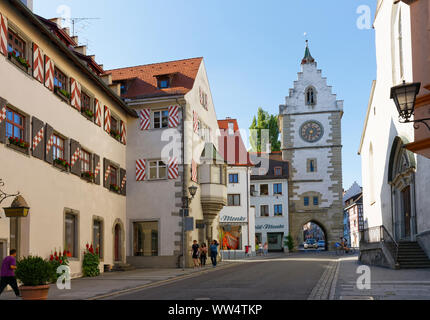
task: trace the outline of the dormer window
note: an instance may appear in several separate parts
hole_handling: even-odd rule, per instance
[[[170,78],[167,76],[157,77],[158,84],[158,88],[161,89],[170,88]]]
[[[314,88],[313,87],[309,87],[306,91],[305,96],[306,100],[306,104],[309,105],[315,105],[316,103],[316,93]]]
[[[280,167],[275,167],[274,170],[274,175],[277,176],[281,176],[282,174],[282,168]]]

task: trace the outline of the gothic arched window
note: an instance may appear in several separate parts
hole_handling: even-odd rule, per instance
[[[308,87],[305,93],[306,105],[315,105],[316,103],[316,92],[314,88],[312,87]]]

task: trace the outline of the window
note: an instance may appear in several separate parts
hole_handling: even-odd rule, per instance
[[[274,170],[274,175],[277,176],[281,176],[282,174],[282,168],[280,167],[275,167]]]
[[[166,165],[163,161],[159,160],[153,160],[155,161],[150,161],[150,170],[149,179],[153,180],[158,179],[165,179],[167,176],[167,172]]]
[[[228,135],[234,135],[234,123],[230,122],[228,124]]]
[[[53,137],[53,143],[52,147],[53,153],[53,160],[58,159],[64,159],[64,139],[63,139],[57,135],[54,134]]]
[[[261,205],[260,208],[260,216],[263,217],[268,217],[269,215],[269,206],[267,205]]]
[[[304,206],[309,206],[309,197],[304,197]]]
[[[282,195],[282,184],[280,183],[278,184],[274,184],[273,187],[273,193],[276,195]]]
[[[261,185],[260,186],[260,195],[266,195],[270,194],[268,192],[268,184],[263,184]]]
[[[309,105],[314,105],[316,101],[315,90],[311,87],[306,90],[306,104]]]
[[[66,91],[67,92],[68,92],[67,85],[67,78],[59,69],[55,68],[54,69],[54,86]]]
[[[125,83],[123,82],[121,82],[120,85],[120,94],[123,95],[127,92],[127,88]]]
[[[81,172],[89,172],[90,170],[90,161],[91,157],[90,153],[86,152],[85,150],[81,149],[80,153],[81,167]]]
[[[111,121],[110,119],[111,125],[111,131],[118,131],[118,128],[119,122],[116,118],[111,115]]]
[[[65,250],[66,250],[70,251],[71,255],[76,258],[78,257],[77,242],[77,215],[67,213],[65,217],[65,247],[64,245]]]
[[[250,194],[253,196],[255,193],[256,192],[255,185],[250,185]]]
[[[8,108],[6,110],[6,138],[10,138],[9,137],[13,138],[24,139],[24,129],[25,131],[24,125],[25,121],[24,120],[24,116]]]
[[[228,194],[228,206],[240,206],[240,195],[238,194]]]
[[[168,123],[169,115],[168,110],[164,110],[160,111],[154,111],[153,115],[154,119],[153,124],[154,122],[154,128],[166,128],[168,127]]]
[[[110,185],[117,185],[118,187],[118,169],[116,167],[111,165],[110,168]]]
[[[137,222],[133,223],[134,234],[133,235],[133,248],[135,256],[158,256],[158,221],[151,221],[149,222]]]
[[[319,198],[317,197],[313,197],[313,204],[314,206],[318,206],[319,204]]]
[[[310,160],[310,172],[314,172],[315,171],[314,160]]]
[[[307,159],[307,172],[316,172],[317,170],[317,160],[315,159]]]
[[[169,77],[158,77],[158,88],[161,89],[169,88],[170,86],[170,81]]]
[[[17,250],[17,257],[21,256],[20,255],[20,219],[17,217],[10,217],[10,249],[14,249]]]
[[[91,112],[91,99],[86,93],[82,92],[81,93],[81,109],[83,113],[86,110],[90,110]]]
[[[282,205],[274,205],[274,216],[281,216],[283,215],[282,210]]]
[[[98,249],[99,258],[103,256],[102,240],[103,238],[102,220],[93,220],[93,245],[95,249]]]
[[[16,56],[24,58],[26,58],[26,45],[25,41],[18,37],[13,31],[9,30],[8,33],[8,52],[12,52],[15,51],[16,55]]]
[[[229,174],[229,183],[238,183],[238,174]]]

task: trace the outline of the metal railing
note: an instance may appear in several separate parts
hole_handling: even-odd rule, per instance
[[[360,243],[384,243],[387,248],[393,257],[394,261],[397,261],[398,245],[388,230],[383,225],[381,226],[373,227],[365,229],[360,232]]]

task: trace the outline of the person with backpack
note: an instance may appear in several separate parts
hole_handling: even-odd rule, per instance
[[[217,261],[218,249],[218,245],[219,245],[216,240],[213,240],[211,245],[210,246],[210,255],[213,266],[214,267],[216,267]]]

